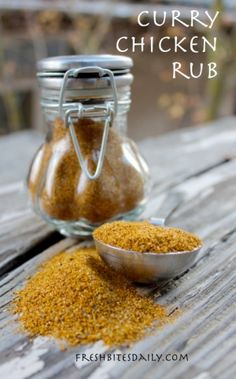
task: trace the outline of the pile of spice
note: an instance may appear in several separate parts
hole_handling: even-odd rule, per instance
[[[140,171],[126,160],[124,140],[114,128],[110,128],[104,163],[101,174],[97,180],[88,180],[82,171],[68,130],[61,119],[56,119],[51,127],[51,135],[48,140],[37,153],[31,167],[28,182],[29,191],[33,201],[39,196],[41,209],[50,217],[60,220],[70,221],[83,219],[95,224],[103,222],[126,213],[138,207],[144,196],[144,180]],[[81,151],[90,172],[95,172],[100,150],[104,124],[90,119],[82,119],[75,123],[75,131],[80,145]],[[129,155],[135,158],[136,152],[130,145]]]
[[[120,274],[111,270],[101,259],[94,248],[83,249],[72,252],[62,252],[44,264],[38,272],[30,278],[23,289],[17,292],[13,305],[14,312],[19,314],[19,319],[25,329],[32,336],[40,335],[45,336],[51,336],[66,341],[72,345],[85,344],[102,340],[109,346],[131,343],[143,337],[147,330],[151,331],[151,326],[160,326],[169,321],[165,308],[155,303],[149,298],[141,296],[131,284]]]
[[[104,224],[95,230],[93,233],[94,238],[104,243],[121,248],[139,252],[145,252],[164,253],[173,252],[190,251],[202,245],[202,241],[195,235],[178,228],[168,227],[156,226],[146,221],[131,222],[121,221],[116,221],[114,222]]]

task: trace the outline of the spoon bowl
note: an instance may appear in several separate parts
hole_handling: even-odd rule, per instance
[[[196,259],[202,247],[200,246],[190,251],[170,252],[166,253],[144,252],[140,252],[128,250],[106,244],[101,241],[94,238],[96,249],[103,260],[112,268],[120,272],[132,281],[143,283],[152,283],[173,278],[184,272],[192,266]],[[163,219],[152,218],[150,221],[153,225],[165,227],[165,220]]]
[[[95,239],[95,244],[98,252],[102,259],[112,268],[120,272],[132,281],[143,283],[151,283],[176,277],[187,270],[195,261],[202,247],[200,246],[191,251],[160,253],[144,252],[144,253],[126,250],[106,244]]]
[[[193,265],[202,247],[201,245],[191,251],[170,252],[166,253],[144,252],[131,251],[107,244],[94,238],[96,248],[100,256],[110,267],[123,274],[132,281],[140,283],[153,283],[174,278],[187,270]],[[156,226],[160,226],[165,227],[165,219],[152,217],[148,221]]]

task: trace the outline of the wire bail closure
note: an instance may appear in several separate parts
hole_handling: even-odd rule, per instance
[[[114,76],[111,70],[102,68],[97,66],[92,66],[90,67],[84,67],[76,69],[70,69],[65,73],[59,97],[59,113],[61,118],[65,120],[65,124],[69,129],[70,134],[78,160],[82,170],[89,180],[96,180],[100,176],[104,161],[109,132],[109,128],[112,124],[117,113],[118,103],[118,99],[116,86]],[[65,92],[68,80],[71,77],[77,78],[80,73],[98,73],[100,79],[106,75],[109,77],[113,95],[113,107],[110,102],[104,105],[93,105],[84,107],[84,105],[80,102],[71,108],[64,111]],[[96,116],[95,111],[100,111],[104,109],[104,116],[105,120],[104,125],[104,129],[101,144],[100,152],[95,172],[91,174],[83,157],[79,143],[77,138],[73,121],[71,115],[76,113],[78,118],[79,119],[83,118],[87,111],[93,111],[94,113],[93,117],[102,117],[100,116]]]

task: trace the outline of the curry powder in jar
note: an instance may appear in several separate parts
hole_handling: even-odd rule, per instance
[[[134,142],[126,136],[127,122],[127,115],[130,104],[130,88],[133,78],[130,72],[132,61],[129,57],[106,55],[96,55],[94,56],[69,56],[44,59],[38,63],[39,71],[38,75],[41,92],[41,103],[48,128],[47,138],[36,154],[30,168],[28,179],[28,186],[34,209],[39,215],[63,234],[69,236],[89,235],[99,225],[110,220],[125,219],[136,219],[143,209],[147,200],[149,189],[149,176],[147,164],[140,154]]]

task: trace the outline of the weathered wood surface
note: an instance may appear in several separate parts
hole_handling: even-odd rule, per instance
[[[14,379],[37,378],[41,379],[52,378],[124,378],[206,379],[219,378],[230,379],[236,376],[235,354],[236,350],[235,268],[236,220],[236,160],[235,147],[236,139],[235,118],[221,120],[210,126],[189,129],[167,135],[158,139],[147,139],[141,143],[141,147],[151,167],[154,184],[151,199],[144,215],[168,216],[168,224],[184,227],[199,234],[205,240],[205,247],[197,263],[184,275],[157,288],[147,288],[158,302],[166,304],[170,312],[181,308],[182,313],[175,323],[167,327],[129,349],[121,349],[122,352],[164,354],[179,353],[188,354],[189,361],[131,362],[96,362],[75,366],[75,354],[84,351],[96,353],[106,351],[105,347],[99,343],[94,346],[75,348],[62,352],[54,342],[42,337],[30,341],[27,336],[17,331],[17,325],[7,310],[14,290],[24,285],[25,278],[33,272],[41,262],[61,250],[74,248],[75,240],[65,239],[39,254],[39,250],[35,250],[37,255],[23,263],[14,259],[17,254],[22,255],[30,245],[32,257],[34,250],[30,241],[34,240],[35,230],[22,225],[22,232],[27,228],[28,242],[24,245],[24,238],[18,237],[14,217],[9,225],[9,233],[15,236],[13,252],[7,252],[7,244],[13,243],[5,237],[3,248],[8,260],[8,266],[3,262],[1,267],[9,267],[10,260],[15,269],[8,272],[0,282],[1,307],[0,326],[1,330],[0,345],[0,372],[4,378]],[[27,134],[17,136],[4,138],[5,150],[1,164],[1,186],[20,182],[27,161],[40,140],[34,134]],[[13,213],[14,207],[30,212],[26,200],[19,200],[17,192],[8,195],[6,191],[0,203],[1,215],[7,216],[9,208]],[[37,220],[39,230],[38,239],[44,238],[50,230]],[[9,162],[12,152],[6,148],[12,144],[18,159]],[[19,224],[26,221],[23,213],[19,218]],[[5,173],[15,166],[15,173]],[[17,138],[21,139],[21,144],[17,144]],[[4,238],[0,231],[0,242]]]
[[[26,183],[27,171],[31,160],[35,152],[42,140],[42,136],[36,133],[23,132],[14,134],[9,137],[2,137],[0,140],[0,149],[1,153],[0,166],[0,259],[0,274],[4,273],[12,267],[19,259],[24,259],[24,255],[37,243],[50,234],[51,229],[32,212],[26,193]]]

